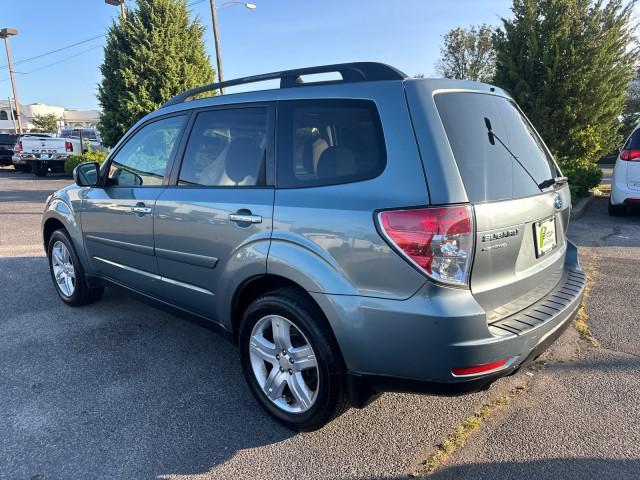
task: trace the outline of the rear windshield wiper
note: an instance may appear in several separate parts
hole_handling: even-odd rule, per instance
[[[568,182],[568,178],[563,176],[560,176],[546,180],[542,182],[538,185],[540,189],[544,189],[549,187],[558,185],[562,185]]]
[[[495,140],[497,140],[510,155],[520,166],[531,179],[538,187],[541,191],[548,186],[554,185],[556,179],[551,179],[552,183],[549,185],[543,186],[550,180],[546,180],[540,183],[536,180],[518,158],[506,145],[497,135],[493,132],[491,123],[488,117],[484,117],[484,121],[488,132],[488,138],[491,145],[495,145]],[[558,178],[564,178],[563,176]]]

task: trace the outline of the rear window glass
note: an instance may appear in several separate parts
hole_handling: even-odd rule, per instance
[[[635,131],[634,131],[627,141],[623,149],[628,150],[640,150],[640,129],[639,129]]]
[[[330,185],[364,180],[376,177],[383,171],[386,163],[385,147],[378,112],[373,102],[357,100],[309,100],[280,102],[278,116],[277,181],[279,187],[286,188]]]
[[[13,144],[17,143],[17,135],[11,134],[0,134],[0,143],[5,144],[9,144],[13,143]]]
[[[533,129],[528,121],[512,101],[503,97],[478,93],[454,92],[437,94],[434,99],[436,104],[470,201],[474,202],[502,200],[523,197],[540,193],[538,184],[558,175],[555,166],[542,141]],[[485,117],[489,120],[495,136],[494,144],[490,143]],[[513,158],[509,151],[518,159],[520,163]]]

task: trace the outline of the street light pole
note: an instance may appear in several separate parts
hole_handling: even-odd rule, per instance
[[[3,28],[0,32],[0,38],[4,39],[5,47],[7,56],[8,64],[12,86],[14,100],[16,113],[18,124],[18,130],[21,135],[23,132],[20,110],[13,68],[10,52],[9,42],[8,37],[17,34],[17,30],[12,28]]]
[[[122,21],[126,21],[126,9],[125,0],[105,0],[105,3],[114,6],[120,6],[120,16]]]
[[[217,15],[217,10],[226,7],[226,6],[239,5],[243,6],[249,10],[256,10],[256,4],[239,1],[230,1],[223,3],[220,7],[216,7],[215,0],[210,0],[210,4],[212,20],[212,24],[215,48],[217,70],[218,76],[218,82],[223,82],[223,72],[221,51],[218,28]],[[220,93],[224,95],[224,89],[220,87]]]

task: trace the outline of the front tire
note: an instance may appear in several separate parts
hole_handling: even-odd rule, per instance
[[[277,420],[289,428],[302,431],[316,430],[343,413],[348,407],[345,370],[342,358],[325,319],[316,305],[293,288],[284,288],[264,295],[253,301],[243,315],[239,335],[241,361],[244,374],[252,392],[261,405]]]
[[[71,306],[80,306],[95,302],[103,295],[104,287],[93,288],[88,285],[83,268],[70,238],[65,230],[59,229],[52,233],[48,244],[47,253],[51,277],[56,291],[63,302]]]

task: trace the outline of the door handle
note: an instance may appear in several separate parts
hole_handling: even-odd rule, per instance
[[[246,214],[229,214],[228,218],[231,221],[239,223],[248,223],[253,224],[262,223],[262,216],[258,215]]]
[[[136,214],[142,216],[146,214],[151,214],[152,212],[152,208],[150,207],[146,207],[144,203],[139,203],[135,206],[131,207],[131,212]]]

